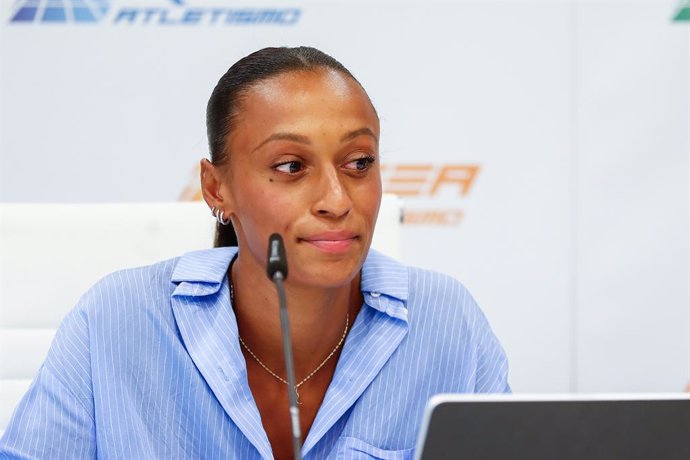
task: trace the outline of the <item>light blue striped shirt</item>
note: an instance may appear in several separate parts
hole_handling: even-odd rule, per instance
[[[195,252],[150,266],[116,272],[100,281],[84,295],[59,328],[47,358],[17,409],[0,443],[0,458],[116,458],[129,459],[272,458],[271,448],[247,381],[246,366],[238,340],[237,324],[229,298],[227,268],[237,248],[219,248]],[[304,459],[357,458],[404,459],[412,455],[428,397],[441,392],[508,392],[506,356],[477,305],[463,285],[448,276],[404,265],[372,250],[362,268],[361,287],[365,304],[358,315],[345,342],[334,376],[303,446]]]

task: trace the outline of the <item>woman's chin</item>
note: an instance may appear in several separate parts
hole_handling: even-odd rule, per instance
[[[294,263],[289,267],[288,274],[288,283],[313,288],[336,288],[348,285],[355,279],[361,269],[361,263],[357,260],[352,260],[342,261],[326,262],[322,261],[306,262],[299,264]]]

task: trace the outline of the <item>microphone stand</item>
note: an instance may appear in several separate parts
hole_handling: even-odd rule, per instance
[[[276,271],[272,279],[276,286],[279,299],[281,325],[283,341],[284,359],[285,357],[288,386],[289,408],[291,420],[293,438],[294,460],[301,460],[301,436],[299,412],[297,401],[297,390],[295,384],[294,365],[286,304],[286,298],[282,272]]]
[[[291,344],[291,339],[288,320],[284,282],[288,274],[288,267],[283,239],[279,234],[275,233],[269,237],[267,264],[267,274],[276,286],[279,300],[281,327],[283,342],[284,360],[285,358],[288,387],[289,408],[293,437],[294,459],[301,460],[301,435],[299,411],[297,401],[297,391],[294,372],[294,361]]]

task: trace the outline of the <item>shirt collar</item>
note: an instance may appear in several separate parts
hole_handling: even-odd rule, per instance
[[[218,292],[226,276],[229,265],[237,251],[238,247],[223,247],[196,251],[184,254],[179,260],[172,274],[171,281],[178,285],[172,296],[202,296],[214,294]]]
[[[361,289],[366,304],[371,307],[394,318],[407,322],[407,312],[406,303],[408,298],[409,278],[407,267],[399,262],[373,249],[369,253],[362,269],[361,282]]]
[[[395,260],[375,250],[371,249],[362,268],[361,287],[362,292],[368,292],[374,294],[383,294],[402,301],[406,301],[408,297],[408,272],[407,267]]]
[[[408,268],[395,260],[373,249],[369,253],[362,268],[361,283],[361,290],[364,296],[366,304],[390,316],[407,321],[407,310],[405,304],[408,298]],[[238,251],[238,247],[222,247],[191,252],[184,255],[180,258],[172,274],[171,281],[178,285],[173,295],[196,296],[202,296],[214,294],[219,290],[226,276],[229,264]]]

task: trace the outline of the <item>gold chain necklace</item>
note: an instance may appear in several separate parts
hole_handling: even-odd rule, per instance
[[[344,331],[338,343],[335,347],[323,361],[309,374],[305,378],[295,385],[295,393],[299,405],[299,397],[298,388],[306,382],[312,377],[325,365],[341,346],[347,334],[349,326],[349,312],[346,315],[346,322]],[[278,380],[287,385],[289,385],[288,381],[279,376],[264,364],[252,351],[247,345],[238,333],[238,336],[240,343],[259,365],[271,375]],[[230,297],[233,307],[235,303],[234,286],[231,279],[230,282]]]

